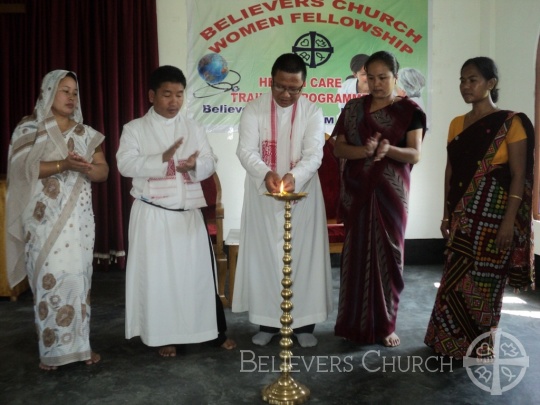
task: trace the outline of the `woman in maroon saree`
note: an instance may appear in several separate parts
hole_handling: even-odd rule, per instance
[[[507,283],[517,289],[530,287],[533,281],[532,219],[531,212],[533,169],[534,134],[531,122],[525,114],[499,110],[496,105],[498,76],[494,62],[485,56],[467,60],[461,70],[460,90],[465,102],[472,104],[472,110],[467,114],[454,118],[450,126],[447,150],[448,156],[445,178],[445,204],[441,230],[447,241],[445,268],[425,337],[425,343],[438,353],[456,358],[492,356],[491,350],[473,351],[490,343],[490,331],[497,327],[500,319],[503,292]],[[473,341],[477,346],[468,350]],[[486,332],[487,336],[474,342]]]
[[[399,65],[392,53],[381,51],[372,55],[366,63],[370,95],[349,101],[340,116],[333,134],[336,138],[334,153],[337,157],[347,159],[342,173],[343,191],[341,197],[341,207],[346,233],[342,255],[339,303],[335,334],[357,343],[368,344],[379,342],[387,346],[396,346],[401,343],[395,332],[399,296],[403,288],[403,250],[411,167],[419,160],[421,144],[425,131],[426,116],[417,105],[405,97],[396,97],[394,91]]]

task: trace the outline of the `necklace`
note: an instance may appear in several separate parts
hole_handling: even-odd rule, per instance
[[[394,98],[393,96],[389,104],[386,104],[379,107],[378,105],[371,104],[371,108],[370,109],[371,113],[373,113],[384,109],[387,107],[392,106],[395,100],[395,96]]]
[[[473,112],[472,110],[465,114],[465,117],[463,125],[464,129],[468,127],[474,123],[478,121],[484,117],[495,112],[499,110],[497,106],[494,106],[494,107],[487,111],[478,114],[478,116],[473,116]]]
[[[69,119],[66,121],[59,122],[57,119],[57,123],[60,130],[63,134],[65,132],[74,126],[75,122],[70,119]]]
[[[473,114],[473,110],[469,111],[466,115],[467,118],[471,120],[474,119],[474,121],[476,121],[490,114],[499,110],[497,106],[495,105],[494,107],[489,109],[489,110],[475,114]]]

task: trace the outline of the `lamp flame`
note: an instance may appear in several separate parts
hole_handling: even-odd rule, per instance
[[[284,186],[283,181],[281,181],[280,190],[280,194],[284,194]]]

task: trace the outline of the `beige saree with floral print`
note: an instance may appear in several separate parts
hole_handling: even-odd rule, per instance
[[[7,235],[6,246],[9,281],[13,286],[27,275],[34,295],[35,319],[39,340],[40,361],[46,366],[57,366],[91,359],[91,350],[89,341],[90,297],[93,253],[95,230],[92,206],[91,183],[85,175],[72,171],[66,171],[39,180],[39,162],[64,159],[69,151],[73,151],[91,161],[94,152],[104,139],[102,134],[83,124],[79,105],[72,117],[78,124],[62,134],[51,111],[58,84],[69,72],[56,70],[45,76],[38,101],[33,115],[24,118],[15,130],[10,145],[8,169],[7,219]]]

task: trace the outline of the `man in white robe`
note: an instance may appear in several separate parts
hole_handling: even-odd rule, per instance
[[[281,311],[281,285],[283,264],[284,204],[264,195],[265,192],[279,192],[281,183],[288,192],[308,192],[307,197],[293,204],[292,211],[292,264],[293,296],[292,327],[301,347],[316,346],[317,340],[313,334],[315,324],[326,320],[333,308],[331,271],[324,201],[317,171],[321,163],[325,138],[322,110],[300,94],[306,78],[306,66],[301,58],[294,54],[284,54],[277,59],[272,69],[272,86],[271,93],[263,95],[246,105],[241,117],[237,155],[246,172],[245,191],[241,222],[240,242],[232,307],[233,312],[249,311],[249,320],[253,323],[260,325],[260,331],[252,339],[254,344],[265,345],[279,332]]]
[[[138,336],[147,346],[160,346],[159,353],[165,357],[176,356],[176,344],[194,343],[212,340],[229,349],[236,345],[225,337],[226,324],[222,304],[216,293],[214,255],[200,207],[206,206],[200,182],[215,173],[216,160],[203,128],[180,113],[187,79],[180,70],[171,66],[162,66],[151,74],[149,96],[153,106],[144,117],[134,120],[124,126],[117,155],[118,169],[123,176],[133,178],[131,194],[135,199],[131,210],[129,226],[129,249],[127,261],[126,288],[126,339]]]

